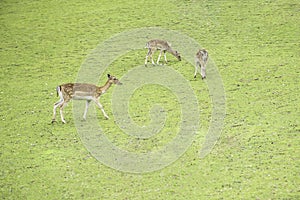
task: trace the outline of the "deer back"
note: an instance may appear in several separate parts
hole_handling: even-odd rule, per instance
[[[101,94],[101,90],[96,85],[83,83],[66,83],[68,84],[61,85],[61,92],[62,92],[64,97],[67,97],[73,99],[86,99],[86,100],[99,97]]]
[[[202,49],[197,52],[196,57],[198,60],[198,62],[203,62],[205,64],[207,62],[208,58],[208,52],[204,49]]]
[[[154,40],[150,40],[146,45],[147,48],[153,48],[165,50],[171,49],[170,45],[171,46],[167,41],[155,39]]]

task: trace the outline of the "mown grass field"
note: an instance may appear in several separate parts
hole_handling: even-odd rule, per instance
[[[300,199],[300,135],[299,121],[300,45],[299,41],[300,25],[300,4],[298,0],[218,1],[175,0],[159,1],[106,1],[43,1],[21,1],[5,0],[0,2],[0,71],[0,127],[1,133],[0,172],[0,198],[5,199],[204,199]],[[207,49],[222,78],[226,97],[226,116],[221,136],[210,154],[201,159],[198,154],[210,125],[212,105],[206,80],[193,79],[194,67],[185,60],[177,62],[175,58],[168,55],[170,66],[190,82],[198,100],[201,113],[199,129],[193,143],[183,155],[174,163],[158,171],[138,174],[118,171],[102,164],[92,156],[82,143],[75,127],[71,102],[65,110],[66,125],[61,123],[51,124],[53,104],[57,99],[55,89],[57,85],[75,81],[82,63],[98,44],[121,32],[144,27],[159,27],[180,32],[189,36]],[[147,85],[135,91],[130,102],[129,111],[134,121],[141,126],[149,124],[151,120],[149,113],[153,104],[162,104],[168,113],[164,129],[156,136],[146,140],[132,139],[118,128],[112,114],[111,98],[115,85],[100,100],[111,119],[107,120],[97,110],[97,118],[107,137],[117,145],[130,151],[145,152],[158,149],[175,137],[180,113],[175,96],[167,89],[153,85]],[[135,66],[143,65],[147,49],[133,50],[116,59],[99,78],[99,85],[105,84],[107,72],[122,77]]]

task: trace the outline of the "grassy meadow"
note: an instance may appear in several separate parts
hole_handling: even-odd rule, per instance
[[[22,1],[2,0],[0,4],[0,129],[1,133],[0,142],[1,147],[0,156],[0,199],[118,199],[122,200],[161,199],[300,199],[300,104],[299,100],[300,74],[299,64],[300,60],[300,2],[296,0],[260,0],[256,1],[186,0],[147,1],[121,0],[114,1],[102,0],[94,1],[62,0],[38,1],[26,0]],[[197,98],[200,112],[200,126],[192,144],[182,156],[173,163],[157,171],[146,173],[131,173],[119,171],[103,164],[93,157],[85,147],[77,131],[74,121],[71,101],[64,111],[67,124],[62,124],[58,114],[57,123],[51,124],[53,104],[58,100],[55,89],[60,84],[75,81],[82,64],[98,45],[117,34],[134,29],[145,27],[158,27],[179,32],[192,38],[209,51],[210,59],[208,64],[215,64],[222,79],[226,98],[226,115],[221,135],[210,154],[203,158],[199,156],[206,134],[209,130],[212,117],[212,102],[207,82],[214,79],[208,71],[207,80],[201,80],[200,75],[193,79],[194,67],[184,58],[180,63],[168,53],[169,66],[184,77],[189,83]],[[147,139],[138,139],[124,133],[116,124],[112,110],[112,93],[116,87],[123,87],[115,85],[99,99],[111,119],[105,120],[101,112],[97,110],[97,120],[107,138],[120,148],[139,153],[155,151],[163,147],[176,136],[181,118],[180,103],[169,89],[155,85],[146,85],[134,91],[129,104],[129,113],[136,124],[142,126],[150,124],[152,106],[158,104],[163,106],[166,117],[163,129],[156,135]],[[106,74],[109,73],[121,78],[136,66],[143,65],[147,51],[143,46],[116,58],[100,76],[98,84],[103,85],[107,79]],[[161,70],[162,66],[149,66],[149,70]],[[87,119],[92,119],[89,113]]]

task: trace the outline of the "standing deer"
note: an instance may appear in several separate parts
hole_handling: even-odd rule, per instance
[[[175,56],[179,61],[181,61],[181,57],[178,51],[176,51],[171,48],[171,44],[166,41],[162,40],[154,39],[155,40],[150,40],[150,41],[146,43],[146,47],[144,48],[148,48],[148,52],[146,56],[145,62],[145,66],[147,66],[148,59],[149,55],[151,59],[153,65],[155,65],[154,61],[153,60],[153,54],[158,50],[160,50],[160,54],[159,55],[156,63],[159,64],[159,62],[163,51],[164,55],[165,63],[167,63],[166,54],[166,52],[168,52]]]
[[[84,120],[86,120],[86,116],[90,102],[93,101],[101,110],[106,119],[110,118],[108,117],[99,101],[99,97],[103,94],[109,89],[112,84],[116,84],[121,85],[120,81],[114,76],[109,75],[108,73],[108,79],[105,85],[100,87],[97,86],[92,84],[80,83],[69,83],[61,85],[56,88],[57,92],[57,94],[60,98],[60,100],[54,104],[53,113],[52,123],[55,122],[56,114],[56,108],[60,106],[60,113],[61,119],[63,123],[67,123],[66,122],[63,115],[63,110],[64,108],[71,99],[78,100],[86,100],[86,105],[83,117]]]
[[[201,73],[202,79],[206,78],[206,66],[208,58],[208,53],[205,49],[201,49],[196,53],[195,60],[196,64],[195,65],[195,69],[194,78],[196,78],[197,70],[199,68],[201,69]]]

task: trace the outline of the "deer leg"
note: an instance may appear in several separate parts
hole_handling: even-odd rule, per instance
[[[149,49],[149,56],[150,54],[152,64],[155,65],[153,58],[153,55],[155,51],[154,49]]]
[[[167,64],[166,51],[164,51],[164,55],[165,63]]]
[[[204,63],[201,63],[201,73],[202,79],[206,78],[206,67]]]
[[[147,66],[148,56],[149,55],[146,55],[145,62],[145,66]]]
[[[67,122],[64,120],[63,111],[64,107],[68,104],[67,103],[65,100],[60,106],[60,114],[62,122],[65,124]]]
[[[103,107],[98,100],[93,100],[98,107],[99,107],[103,114],[106,119],[109,119],[108,115],[106,114]]]
[[[153,55],[154,51],[150,48],[149,47],[148,52],[146,56],[145,62],[145,66],[147,66],[148,59],[149,55],[151,59],[153,65],[155,65],[154,61],[153,60]]]
[[[150,54],[151,50],[149,48],[148,51],[146,55],[145,63],[145,67],[146,65],[147,67],[148,57]]]
[[[199,62],[196,62],[195,67],[194,79],[195,78],[196,78],[198,68],[199,64]]]
[[[83,119],[86,120],[86,116],[90,102],[91,102],[91,100],[87,100],[86,103],[85,111],[84,112]]]
[[[155,65],[155,63],[153,59],[153,54],[152,52],[150,56],[151,58],[152,64]]]
[[[52,122],[53,124],[56,120],[56,111],[57,107],[61,105],[63,103],[63,99],[60,99],[59,101],[54,104],[53,113]]]
[[[161,59],[162,50],[161,50],[157,60],[157,65],[159,65],[160,57]]]

